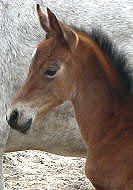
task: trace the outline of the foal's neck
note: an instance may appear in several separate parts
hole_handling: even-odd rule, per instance
[[[103,68],[101,66],[100,61],[101,61],[95,54],[95,52],[91,49],[91,45],[89,46],[83,45],[83,43],[80,44],[80,49],[83,49],[88,48],[88,55],[87,57],[83,51],[81,54],[81,52],[76,55],[76,60],[80,70],[77,90],[77,94],[73,100],[73,104],[75,109],[76,118],[80,128],[82,134],[86,144],[90,145],[91,147],[94,146],[98,145],[99,146],[102,140],[110,134],[110,129],[111,131],[115,127],[116,117],[114,116],[116,113],[117,107],[117,103],[118,103],[117,99],[118,98],[113,95],[111,87]]]

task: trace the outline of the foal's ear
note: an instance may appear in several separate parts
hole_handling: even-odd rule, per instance
[[[64,34],[59,22],[54,14],[55,13],[51,13],[53,12],[48,8],[47,9],[48,17],[50,29],[51,29],[52,33],[56,38],[57,40],[61,42],[62,45],[68,45],[67,41],[64,36]]]
[[[69,46],[72,51],[77,47],[78,41],[78,35],[69,27],[65,25],[61,22],[57,20],[56,16],[51,12],[49,8],[47,8],[48,16],[48,17],[50,28],[52,32],[55,36],[59,42],[60,41],[63,45],[65,45]]]
[[[40,8],[40,6],[41,5],[37,4],[37,10],[40,22],[40,23],[42,27],[45,31],[46,33],[50,33],[49,24],[48,23],[48,19],[46,15],[44,14]]]
[[[40,8],[40,6],[41,5],[37,4],[37,10],[40,22],[40,23],[42,27],[45,31],[46,33],[54,36],[62,45],[69,46],[72,51],[77,47],[78,41],[78,35],[69,27],[65,25],[61,22],[57,20],[56,16],[51,12],[49,8],[47,8],[48,17],[44,14]]]

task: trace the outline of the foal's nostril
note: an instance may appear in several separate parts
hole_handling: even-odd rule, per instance
[[[6,119],[11,128],[15,129],[24,134],[26,133],[31,126],[32,124],[32,118],[28,118],[30,119],[26,118],[23,122],[21,119],[22,113],[17,111],[17,109],[15,109],[15,111],[14,109],[10,115],[8,114],[7,113]]]
[[[10,125],[14,125],[17,124],[18,120],[19,114],[17,110],[13,110],[12,114],[11,112],[10,118],[8,122]]]

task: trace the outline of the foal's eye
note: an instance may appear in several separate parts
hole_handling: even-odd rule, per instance
[[[50,33],[47,33],[46,35],[46,39],[49,39],[50,37]]]
[[[45,72],[45,75],[49,78],[54,78],[56,74],[57,71],[53,71],[49,69],[48,68]]]
[[[48,78],[54,78],[56,76],[57,72],[59,69],[60,68],[58,63],[54,63],[50,65],[44,73],[47,77]]]

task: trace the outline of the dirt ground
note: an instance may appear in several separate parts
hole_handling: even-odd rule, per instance
[[[4,165],[3,170],[5,185],[5,190],[93,190],[93,189],[89,181],[85,176],[84,165],[85,167],[85,159],[77,158],[73,158],[60,156],[56,156],[52,154],[46,153],[39,151],[20,151],[22,152],[17,152],[5,154],[4,157],[4,161],[3,159]]]

